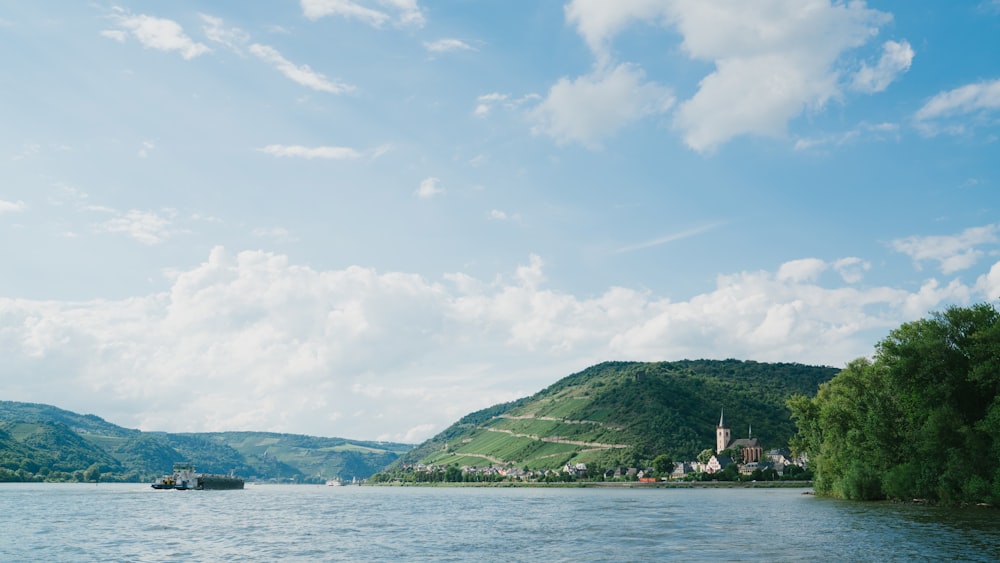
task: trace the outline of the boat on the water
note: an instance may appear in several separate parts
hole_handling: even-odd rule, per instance
[[[244,489],[244,479],[233,476],[197,473],[193,464],[186,462],[174,463],[172,474],[162,476],[152,483],[151,487],[155,489],[192,490],[211,490]]]

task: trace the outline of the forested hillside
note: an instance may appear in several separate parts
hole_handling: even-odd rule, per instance
[[[701,360],[657,363],[605,362],[565,378],[531,397],[499,405],[470,414],[402,458],[398,463],[478,465],[501,464],[533,469],[558,468],[570,460],[603,467],[626,466],[649,463],[657,455],[666,454],[675,459],[694,459],[701,450],[714,447],[714,429],[723,408],[734,437],[745,437],[750,430],[769,447],[785,447],[796,430],[784,401],[795,394],[811,394],[837,373],[838,369],[794,364],[774,364],[731,360],[721,361]]]
[[[48,405],[2,401],[0,405],[0,481],[148,481],[170,471],[174,462],[191,461],[203,473],[233,473],[251,479],[304,483],[321,482],[329,478],[365,478],[385,467],[410,449],[411,445],[259,432],[181,433],[145,432],[119,427],[93,415],[82,415]]]

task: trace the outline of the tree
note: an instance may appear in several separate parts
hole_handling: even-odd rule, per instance
[[[456,465],[449,465],[445,471],[444,480],[447,482],[462,482],[463,473],[461,469]]]
[[[715,454],[712,449],[708,448],[703,450],[699,453],[697,457],[697,461],[703,465],[708,463]]]
[[[669,476],[673,471],[674,467],[674,463],[670,455],[665,454],[661,454],[653,459],[652,464],[655,472],[660,476]]]
[[[93,463],[84,471],[83,476],[83,480],[87,482],[95,482],[99,481],[100,475],[100,468],[97,463]]]
[[[829,382],[821,386],[815,398],[794,397],[786,402],[799,429],[792,446],[809,454],[816,474],[816,492],[847,499],[923,498],[945,502],[994,502],[1000,499],[1000,313],[990,304],[981,304],[966,308],[954,307],[921,320],[901,325],[877,345],[874,360],[856,359]]]

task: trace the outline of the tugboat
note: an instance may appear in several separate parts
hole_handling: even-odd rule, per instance
[[[151,487],[155,489],[193,490],[207,490],[244,489],[244,480],[238,477],[222,475],[204,474],[197,473],[193,464],[186,462],[174,463],[172,474],[162,476],[152,483]]]

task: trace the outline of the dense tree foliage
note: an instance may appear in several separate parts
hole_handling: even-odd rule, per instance
[[[879,343],[873,359],[855,359],[811,399],[800,395],[788,401],[799,430],[792,447],[809,454],[816,473],[816,490],[820,493],[847,499],[917,498],[950,503],[1000,501],[1000,314],[992,305],[981,304],[965,308],[953,307],[922,320],[904,324]]]

